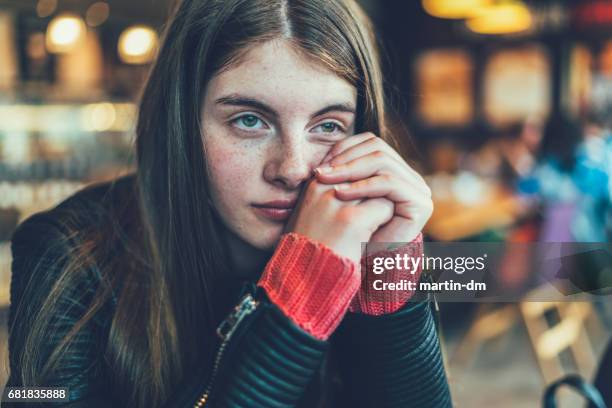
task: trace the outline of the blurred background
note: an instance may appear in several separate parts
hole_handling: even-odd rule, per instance
[[[425,231],[428,242],[609,242],[612,232],[612,110],[612,0],[407,0],[360,0],[374,22],[384,49],[385,82],[393,109],[392,129],[402,137],[404,149],[431,186],[436,209]],[[0,0],[0,307],[5,319],[9,301],[10,269],[10,236],[19,222],[35,212],[49,208],[89,183],[111,179],[134,169],[132,146],[138,96],[158,46],[159,34],[174,0]],[[440,304],[440,323],[451,385],[457,407],[537,407],[545,386],[566,373],[578,373],[591,381],[611,335],[610,296],[595,303],[531,303],[526,295],[525,301],[505,304]],[[524,254],[509,250],[497,283],[512,290],[530,279]],[[580,398],[561,392],[562,406],[580,406]],[[1,329],[1,359],[6,359],[6,324]]]

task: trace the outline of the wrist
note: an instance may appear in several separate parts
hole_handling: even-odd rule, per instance
[[[409,266],[414,258],[420,258],[423,253],[423,236],[420,232],[412,241],[394,249],[385,249],[370,253],[361,258],[361,268],[363,277],[360,288],[351,302],[349,311],[356,313],[362,313],[372,315],[381,315],[395,312],[405,305],[408,300],[414,295],[423,267],[419,261],[417,268],[394,268],[386,270],[380,274],[374,273],[373,268],[375,258],[395,258],[399,255]],[[391,284],[396,286],[389,285],[385,289],[377,290],[383,284]],[[398,289],[397,284],[401,284]]]
[[[360,279],[356,263],[338,254],[323,244],[297,233],[292,232],[282,236],[274,253],[257,284],[263,288],[271,301],[298,326],[318,339],[327,339],[339,324],[356,292],[359,288]]]

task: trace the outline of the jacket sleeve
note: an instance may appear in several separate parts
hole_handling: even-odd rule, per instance
[[[41,214],[37,214],[22,223],[13,234],[11,245],[12,257],[12,272],[10,293],[11,299],[8,324],[9,338],[9,354],[10,374],[6,386],[11,387],[32,386],[22,383],[20,358],[25,352],[25,339],[37,317],[43,298],[48,295],[66,262],[66,239],[59,226]],[[103,372],[99,350],[104,333],[104,324],[97,315],[76,334],[59,363],[60,368],[45,378],[40,386],[51,387],[67,387],[69,402],[44,405],[78,407],[82,406],[103,408],[117,407],[116,403],[107,397],[103,390]],[[38,369],[47,361],[52,350],[82,316],[94,293],[94,281],[85,280],[82,284],[61,292],[52,306],[52,318],[45,334],[47,341],[38,347],[41,356]],[[4,402],[3,407],[19,407],[24,406],[23,402],[16,403]],[[30,402],[28,406],[37,406]]]
[[[217,378],[212,381],[209,405],[214,408],[225,407],[295,407],[313,378],[322,362],[329,345],[328,341],[317,339],[299,327],[278,308],[275,304],[271,302],[262,288],[249,283],[245,287],[245,292],[252,294],[258,303],[256,311],[239,323],[225,349],[224,356],[220,359]]]
[[[249,282],[243,286],[241,298],[251,297],[258,303],[253,312],[238,322],[231,313],[219,327],[225,332],[233,330],[228,340],[218,339],[216,358],[216,364],[212,367],[199,367],[181,387],[181,392],[170,399],[164,408],[182,408],[193,407],[200,403],[205,407],[220,408],[231,407],[286,408],[300,406],[304,393],[317,373],[324,359],[329,346],[329,340],[320,340],[300,328],[275,305],[271,302],[263,288]],[[233,322],[234,326],[226,325],[227,322]]]
[[[400,309],[392,313],[379,316],[348,312],[331,340],[339,362],[341,372],[346,385],[343,397],[347,402],[347,406],[358,407],[393,407],[444,408],[452,406],[451,398],[446,376],[438,338],[429,301],[413,301],[408,302]]]

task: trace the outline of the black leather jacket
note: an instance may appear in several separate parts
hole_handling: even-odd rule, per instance
[[[237,306],[227,317],[218,330],[219,336],[214,340],[219,349],[214,366],[202,364],[175,393],[169,402],[168,407],[193,407],[205,392],[209,390],[209,399],[204,406],[219,407],[317,407],[322,393],[327,390],[325,407],[449,407],[451,401],[436,330],[429,302],[411,302],[395,313],[382,316],[370,316],[348,312],[337,330],[328,341],[321,341],[304,332],[282,313],[252,281],[245,281],[234,302]],[[65,248],[56,248],[63,233],[57,221],[65,209],[78,206],[87,212],[89,200],[101,200],[108,197],[110,183],[101,183],[81,191],[51,210],[34,215],[22,223],[13,235],[12,244],[13,255],[9,327],[14,324],[27,330],[28,319],[36,310],[29,310],[15,322],[15,309],[21,303],[34,306],[57,272],[49,267]],[[77,335],[77,341],[65,358],[51,385],[69,387],[70,402],[62,404],[71,407],[97,407],[114,408],[119,406],[104,381],[110,375],[100,354],[113,312],[113,302]],[[87,293],[93,293],[97,278],[93,275],[83,285],[63,294],[57,311],[61,314],[56,332],[49,339],[50,345],[68,331],[87,306]],[[7,386],[22,386],[19,381],[19,365],[16,358],[23,346],[23,341],[14,331],[9,333],[9,352],[11,374]],[[116,185],[133,189],[134,176],[120,178]],[[37,264],[42,273],[32,274]],[[321,381],[333,382],[322,387]],[[322,372],[333,373],[323,377]],[[23,402],[13,406],[24,407]]]

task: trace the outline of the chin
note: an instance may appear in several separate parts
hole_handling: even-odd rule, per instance
[[[264,250],[271,250],[275,248],[278,243],[283,232],[283,225],[277,228],[265,227],[257,230],[252,233],[247,240],[250,244],[259,249]]]

